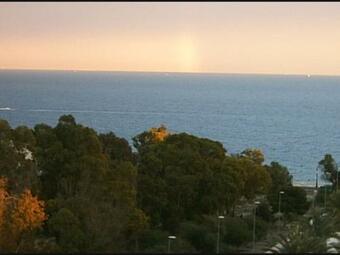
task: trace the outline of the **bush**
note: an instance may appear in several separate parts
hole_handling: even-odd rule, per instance
[[[255,235],[256,233],[256,238],[257,240],[261,239],[265,236],[267,232],[269,227],[269,223],[268,223],[261,218],[257,216],[256,219],[255,223],[256,225],[256,230]],[[253,229],[253,217],[249,217],[245,218],[245,220],[247,223],[249,231],[252,233]]]
[[[139,247],[141,251],[156,252],[164,252],[166,251],[169,233],[164,231],[158,230],[146,230],[139,241],[140,247]]]
[[[257,208],[257,214],[260,218],[264,220],[264,221],[271,222],[273,219],[272,209],[268,202],[262,202]]]
[[[204,252],[209,252],[213,251],[215,246],[216,246],[216,233],[213,233],[211,228],[206,224],[202,223],[190,222],[185,222],[180,225],[180,236],[189,242],[197,251]]]
[[[238,217],[225,217],[223,224],[223,231],[221,231],[222,240],[227,244],[238,246],[242,245],[244,243],[248,242],[252,240],[252,233],[246,221]]]
[[[182,253],[191,253],[196,252],[196,250],[191,244],[189,241],[184,239],[179,236],[175,239],[177,240],[172,241],[171,246],[171,252]]]
[[[330,185],[326,185],[318,188],[315,200],[316,205],[321,206],[319,207],[324,207],[325,195],[325,188],[326,190],[326,206],[328,206],[330,202],[330,199],[329,199],[332,193],[332,186]]]
[[[169,233],[164,231],[158,230],[149,230],[145,231],[141,238],[139,242],[140,246],[140,251],[144,252],[153,253],[164,253],[168,251],[168,239]],[[189,241],[185,239],[178,235],[176,235],[176,239],[171,241],[171,252],[189,253],[196,252],[195,248],[191,245]]]
[[[294,186],[284,189],[285,193],[282,197],[281,211],[285,213],[290,213],[302,215],[308,210],[310,204],[307,200],[307,197],[306,192],[303,188],[299,187],[295,187]]]

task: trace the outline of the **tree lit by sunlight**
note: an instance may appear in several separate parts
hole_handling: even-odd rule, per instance
[[[158,128],[151,128],[150,131],[154,139],[154,140],[158,141],[162,141],[167,137],[169,136],[169,133],[167,129],[164,125],[162,125]]]
[[[32,195],[30,190],[26,189],[21,195],[15,195],[9,194],[6,189],[7,180],[1,177],[0,182],[0,234],[1,232],[0,240],[1,250],[10,252],[19,251],[21,245],[25,239],[29,237],[30,233],[35,230],[40,228],[47,217],[44,210],[44,202],[39,200],[38,198]]]

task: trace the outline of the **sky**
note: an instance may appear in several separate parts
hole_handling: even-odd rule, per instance
[[[0,68],[7,69],[93,70],[183,72],[301,74],[340,75],[340,2],[202,2],[56,2],[0,2]]]

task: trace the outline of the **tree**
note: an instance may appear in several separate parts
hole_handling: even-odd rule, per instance
[[[303,215],[308,209],[310,204],[307,200],[306,192],[303,188],[291,186],[292,187],[286,187],[284,190],[285,193],[282,197],[281,211],[285,213],[295,213],[301,215]]]
[[[337,173],[338,172],[338,168],[336,162],[333,158],[331,154],[326,154],[322,160],[320,161],[319,162],[319,168],[320,166],[322,173],[323,171],[323,176],[322,174],[323,179],[332,183],[332,184],[334,188],[337,182],[337,178],[339,177]]]
[[[245,150],[241,153],[241,156],[246,157],[252,160],[256,163],[261,165],[264,161],[264,156],[263,152],[259,149],[253,148],[249,148]]]
[[[239,246],[243,244],[252,240],[252,232],[250,227],[249,229],[247,222],[242,219],[238,217],[232,217],[228,216],[223,220],[222,225],[224,231],[223,232],[223,240],[224,242],[232,245]]]
[[[104,134],[100,134],[99,137],[100,141],[102,145],[102,149],[104,154],[108,155],[111,160],[118,160],[129,161],[134,162],[135,158],[134,153],[133,155],[132,150],[128,143],[125,139],[117,137],[114,133],[110,132],[111,133]]]
[[[6,121],[0,121],[0,176],[7,177],[7,187],[10,192],[14,192],[20,194],[26,187],[36,193],[38,188],[38,174],[35,157],[34,158],[35,139],[33,133],[26,127],[20,126],[13,130]]]
[[[41,227],[43,222],[47,219],[46,215],[44,211],[44,202],[39,200],[37,197],[32,196],[30,190],[26,189],[17,200],[16,203],[15,208],[12,214],[12,220],[14,225],[17,230],[21,232],[28,231]]]
[[[37,164],[41,182],[41,196],[46,200],[55,198],[58,192],[59,177],[62,171],[65,159],[65,150],[62,143],[58,138],[53,128],[47,125],[43,124],[39,124],[34,127],[34,133],[37,141],[36,152]]]
[[[37,229],[41,228],[47,217],[44,211],[44,202],[39,200],[39,199],[31,194],[30,190],[25,190],[19,196],[8,193],[6,189],[7,180],[1,177],[0,182],[0,210],[1,214],[0,237],[0,246],[3,251],[10,252],[19,251],[26,238],[31,238],[34,233]]]
[[[242,157],[236,156],[236,160],[234,166],[239,172],[244,183],[242,190],[242,195],[248,199],[253,199],[256,194],[266,194],[271,186],[271,181],[270,176],[266,170],[264,166],[261,165],[255,161],[247,157]]]
[[[202,252],[210,252],[215,249],[216,243],[215,225],[214,224],[210,224],[203,221],[198,222],[192,221],[183,221],[185,222],[181,222],[179,230],[179,236],[190,242],[190,243],[197,251]]]
[[[217,200],[217,203],[224,206],[224,208],[220,208],[219,212],[224,212],[224,209],[228,213],[234,213],[235,206],[241,197],[245,195],[246,171],[242,167],[240,163],[240,159],[237,157],[225,157],[222,164],[221,169],[223,177],[221,176],[216,176],[216,180],[222,185],[217,187],[216,187],[222,196],[215,196]]]
[[[272,188],[276,188],[278,190],[283,189],[281,188],[292,186],[292,177],[286,167],[282,165],[277,162],[270,162],[272,163],[268,166],[269,165],[264,166],[266,167],[266,169],[270,175],[272,182]]]
[[[267,193],[269,189],[271,184],[271,180],[269,174],[266,172],[264,167],[260,165],[256,165],[258,163],[252,164],[249,162],[244,161],[243,164],[244,168],[247,172],[247,176],[245,184],[245,196],[248,198],[254,198],[255,194],[265,194]]]
[[[218,192],[218,188],[223,188],[223,182],[227,179],[219,179],[223,174],[221,170],[221,165],[225,157],[225,150],[220,143],[186,134],[182,133],[169,135],[165,140],[146,145],[139,153],[138,170],[138,199],[140,207],[150,216],[151,224],[154,226],[162,225],[165,230],[173,231],[178,227],[180,222],[184,219],[190,220],[196,215],[214,212],[222,205],[216,196]]]
[[[41,172],[42,192],[47,199],[51,199],[58,196],[67,197],[71,197],[75,195],[81,187],[79,187],[81,180],[81,176],[89,174],[94,178],[100,178],[108,167],[108,163],[102,151],[101,145],[96,132],[92,129],[76,124],[75,119],[70,115],[60,117],[58,124],[54,129],[44,125],[36,126],[35,131],[37,137],[38,153],[38,165]]]
[[[259,206],[258,204],[257,211],[257,215],[265,221],[269,222],[273,220],[272,209],[270,205],[266,199],[265,201],[261,202]]]
[[[9,196],[9,195],[6,189],[7,180],[4,178],[0,178],[0,229],[3,229],[5,221],[5,216],[7,204],[7,200]]]
[[[166,127],[163,125],[159,126],[161,127],[155,128],[155,127],[150,129],[149,131],[146,131],[134,137],[133,138],[133,144],[135,148],[139,151],[145,146],[155,143],[164,141],[170,134]]]
[[[79,252],[84,250],[86,240],[86,236],[82,230],[81,224],[79,220],[71,211],[66,208],[62,208],[54,215],[51,218],[48,222],[48,226],[49,234],[57,238],[57,242],[61,248],[61,251],[66,252]]]
[[[113,133],[98,135],[93,129],[77,124],[73,116],[69,115],[60,116],[57,126],[53,128],[43,124],[37,125],[34,132],[37,139],[37,148],[38,166],[41,173],[42,193],[51,206],[49,208],[50,218],[48,222],[49,228],[48,233],[51,237],[55,236],[58,244],[62,250],[116,252],[129,249],[129,245],[137,240],[146,224],[143,212],[138,209],[136,203],[136,196],[137,170],[133,163],[133,157],[131,149],[126,140],[116,137]],[[67,232],[75,234],[75,239],[71,238]],[[57,222],[61,222],[60,228],[56,228]],[[69,227],[67,226],[68,222],[75,222]]]
[[[270,204],[273,210],[273,212],[277,212],[278,208],[279,192],[288,189],[293,186],[292,185],[292,177],[289,173],[288,169],[277,162],[271,162],[271,164],[270,165],[266,165],[265,167],[271,178],[271,186],[268,192],[267,197]],[[282,200],[288,194],[284,194],[281,198]]]

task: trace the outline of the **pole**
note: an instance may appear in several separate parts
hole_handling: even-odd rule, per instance
[[[170,253],[171,241],[171,239],[176,239],[176,236],[168,236],[168,253]]]
[[[255,204],[254,211],[253,226],[253,252],[255,249],[255,235],[256,221],[256,206]]]
[[[279,221],[278,232],[280,232],[281,228],[280,230],[281,226],[281,195],[284,194],[284,191],[279,191],[279,204],[278,208],[279,214]]]
[[[168,252],[166,253],[170,253],[170,244],[171,240],[172,239],[168,238]]]
[[[252,249],[254,253],[255,247],[255,241],[256,237],[255,233],[256,229],[256,206],[260,204],[260,202],[259,201],[255,201],[254,206],[254,211],[253,226],[253,247]]]
[[[220,240],[220,219],[218,216],[218,227],[217,240],[217,244],[216,253],[219,254],[219,250]]]
[[[223,217],[225,216],[221,215],[219,216],[218,217],[218,225],[217,240],[216,253],[218,254],[220,250],[220,220],[225,218]]]
[[[336,173],[336,193],[338,190],[338,170],[336,166],[337,175]]]
[[[279,212],[279,227],[278,225],[279,230],[278,230],[280,233],[281,219],[281,192],[279,192],[279,210],[278,208]]]
[[[318,172],[319,166],[317,166],[316,171],[316,189],[318,189]]]
[[[326,191],[327,193],[326,188],[326,184],[324,187],[324,208],[326,208]]]

